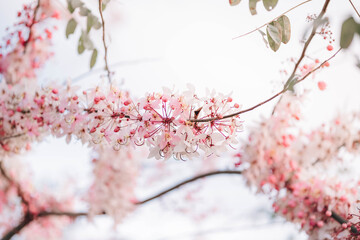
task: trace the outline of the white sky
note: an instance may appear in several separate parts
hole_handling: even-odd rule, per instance
[[[145,92],[160,91],[163,86],[183,90],[187,83],[194,84],[201,96],[207,87],[224,93],[233,92],[233,99],[247,108],[269,97],[281,88],[281,82],[285,80],[279,73],[287,59],[299,56],[302,48],[300,41],[309,24],[304,20],[308,14],[318,13],[324,1],[315,0],[289,13],[293,34],[289,44],[281,46],[279,51],[275,53],[265,47],[260,34],[254,33],[240,39],[232,40],[235,36],[251,30],[275,17],[301,1],[291,1],[281,0],[273,12],[267,12],[258,3],[258,16],[250,16],[247,1],[242,1],[237,7],[230,7],[227,0],[113,0],[105,12],[108,33],[111,40],[109,48],[109,60],[112,70],[116,71],[118,78],[124,80],[124,88],[128,89],[134,96],[142,96]],[[170,196],[168,202],[158,201],[142,207],[121,226],[116,234],[108,233],[112,226],[109,220],[101,217],[96,220],[94,225],[88,224],[81,220],[67,231],[66,239],[102,239],[108,235],[114,239],[265,239],[288,239],[290,232],[297,234],[296,228],[290,224],[276,224],[253,228],[253,224],[260,224],[268,221],[263,212],[258,220],[256,212],[260,208],[270,209],[266,197],[253,196],[245,187],[240,178],[226,176],[207,179],[201,194],[207,201],[208,207],[220,202],[223,213],[218,213],[202,222],[196,222],[163,206],[172,206],[172,202],[175,198]],[[360,83],[360,71],[354,67],[354,52],[360,52],[359,37],[350,51],[343,52],[331,62],[331,67],[318,73],[315,80],[308,80],[303,84],[313,88],[314,92],[307,108],[310,124],[316,124],[329,118],[338,110],[358,107]],[[90,168],[88,164],[89,150],[85,149],[78,142],[67,145],[61,140],[50,139],[34,147],[34,151],[25,157],[33,164],[37,183],[48,185],[56,185],[67,176],[77,179],[85,179],[76,187],[80,189],[88,184]],[[65,24],[61,25],[56,35],[54,47],[55,57],[50,61],[41,75],[44,82],[55,81],[64,81],[69,77],[76,77],[88,71],[90,54],[78,56],[76,51],[79,30],[69,40],[65,40]],[[328,12],[334,37],[339,40],[339,31],[342,20],[353,12],[347,1],[331,1]],[[16,12],[24,1],[14,0],[0,3],[0,33],[15,20]],[[326,43],[318,37],[311,46],[308,53],[311,57],[325,59],[332,54],[325,50]],[[272,108],[273,102],[244,116],[245,128],[262,115],[267,115]],[[163,184],[153,188],[153,193],[186,177],[186,163],[172,163],[180,169],[179,174]],[[92,74],[78,82],[86,87],[93,86],[99,82],[99,74]],[[233,229],[194,237],[193,233],[220,228],[231,228]],[[327,91],[321,92],[316,88],[316,81],[324,80],[328,86]],[[98,41],[99,57],[95,68],[102,67],[102,43]],[[126,61],[130,63],[114,67],[113,64]],[[96,1],[88,0],[88,4],[96,6]],[[140,188],[139,195],[143,194]]]

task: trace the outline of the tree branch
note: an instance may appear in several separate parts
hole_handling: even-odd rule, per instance
[[[349,0],[349,1],[356,13],[357,13],[358,17],[360,17],[360,14],[351,0]]]
[[[338,214],[334,211],[331,211],[332,215],[331,216],[334,220],[341,224],[346,223],[348,223],[348,221],[343,218]],[[355,226],[351,225],[350,228],[351,233],[355,234],[356,235],[360,235],[360,233]]]
[[[286,86],[282,90],[271,97],[262,102],[255,105],[251,107],[241,111],[233,113],[233,114],[226,115],[221,118],[215,117],[216,118],[196,119],[191,119],[188,121],[193,122],[206,122],[224,119],[229,118],[248,112],[257,108],[268,102],[282,94],[289,90]],[[307,78],[310,75],[319,69],[327,62],[328,62],[338,54],[341,50],[341,48],[337,51],[330,57],[324,61],[319,65],[317,67],[310,71],[305,75],[301,78],[295,81],[294,84],[295,85],[301,82]]]
[[[318,16],[314,21],[312,31],[309,37],[305,43],[301,54],[298,60],[295,65],[293,70],[290,76],[287,81],[286,80],[285,86],[293,79],[300,64],[304,58],[306,54],[307,49],[316,33],[317,28],[322,19],[326,12],[330,0],[326,0],[321,11]],[[275,106],[272,112],[272,116],[275,112],[277,104],[275,104]],[[280,99],[278,102],[282,99],[280,97]]]
[[[193,177],[183,181],[178,184],[163,191],[153,196],[142,201],[135,203],[138,205],[140,205],[146,203],[162,196],[182,186],[197,180],[205,177],[223,174],[242,174],[242,171],[226,170],[222,171],[216,171],[207,173]]]
[[[23,43],[24,48],[24,52],[25,54],[28,44],[30,41],[32,37],[33,27],[35,25],[36,21],[36,17],[38,10],[40,7],[40,0],[38,0],[37,3],[37,4],[34,10],[33,15],[34,13],[32,20],[32,21],[28,27],[29,27],[29,35],[27,40]]]
[[[106,43],[105,34],[105,23],[103,15],[102,5],[102,1],[104,0],[99,0],[99,12],[101,17],[102,23],[102,38],[105,54],[104,52],[105,69],[107,72],[108,80],[111,85],[112,81],[111,76],[111,71],[110,71],[107,58],[108,54],[108,48]]]
[[[20,231],[34,220],[34,217],[30,214],[26,214],[21,222],[16,226],[7,232],[2,238],[2,240],[9,240],[16,234],[20,232]]]
[[[8,139],[20,137],[26,134],[24,133],[21,133],[17,134],[9,136],[2,137],[0,138],[0,142],[1,142]]]
[[[20,197],[23,204],[27,207],[29,206],[29,202],[28,201],[25,197],[25,195],[19,183],[18,183],[11,178],[6,172],[3,166],[2,162],[0,162],[0,172],[4,177],[10,184],[14,184],[18,193],[19,197]]]

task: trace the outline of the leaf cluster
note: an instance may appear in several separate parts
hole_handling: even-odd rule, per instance
[[[71,14],[75,14],[75,10],[78,10],[78,14],[82,17],[86,18],[86,29],[81,29],[81,34],[78,41],[78,45],[77,50],[80,55],[86,50],[92,51],[90,62],[90,68],[93,68],[96,62],[98,53],[97,49],[95,47],[93,42],[90,37],[90,32],[92,29],[99,30],[102,26],[102,25],[97,16],[94,15],[89,8],[86,7],[84,3],[80,0],[67,0],[68,9]],[[73,16],[68,22],[66,28],[66,36],[68,39],[70,35],[74,33],[76,29],[79,24]],[[102,10],[105,9],[110,0],[102,0]]]

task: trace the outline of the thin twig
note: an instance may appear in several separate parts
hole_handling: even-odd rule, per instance
[[[223,174],[242,174],[242,172],[241,171],[225,170],[223,171],[216,171],[207,173],[190,178],[182,182],[159,193],[154,196],[148,198],[142,201],[137,202],[136,204],[139,205],[143,204],[160,197],[182,186],[197,180],[205,177]]]
[[[358,17],[360,17],[360,15],[358,11],[355,6],[351,0],[349,0],[349,1],[356,13],[357,13]]]
[[[0,172],[4,177],[10,184],[14,184],[18,193],[19,197],[20,197],[23,204],[28,207],[29,205],[29,203],[25,196],[25,195],[19,183],[18,183],[11,178],[6,172],[3,166],[3,164],[4,163],[0,162]]]
[[[314,21],[312,31],[309,37],[305,43],[301,54],[295,65],[293,70],[291,74],[285,84],[285,86],[293,79],[300,64],[306,55],[307,48],[317,32],[316,33],[317,28],[323,17],[326,12],[330,0],[326,0],[321,11],[318,16]],[[282,99],[280,98],[278,102],[275,105],[272,112],[272,116],[275,113],[276,107],[280,101]]]
[[[24,53],[25,53],[29,42],[31,41],[33,31],[33,27],[36,23],[36,17],[38,10],[40,7],[40,0],[38,0],[37,3],[37,5],[34,10],[33,15],[34,13],[33,18],[31,24],[29,26],[29,35],[27,40],[23,43],[24,49]]]
[[[43,211],[36,215],[36,217],[27,212],[24,217],[22,221],[16,226],[5,234],[2,240],[10,240],[14,235],[18,233],[26,226],[37,219],[46,217],[55,216],[65,216],[73,218],[88,216],[89,212],[75,212],[47,211]],[[205,177],[223,174],[242,174],[242,171],[223,170],[225,171],[215,171],[200,175],[193,177],[182,182],[154,196],[134,204],[140,205],[146,203],[162,196],[182,186],[197,180]],[[103,212],[97,215],[104,215],[107,213]]]
[[[288,79],[286,84],[284,85],[287,86],[288,81],[293,80],[293,79],[298,68],[298,67],[305,56],[306,51],[310,43],[315,35],[318,25],[317,23],[321,20],[325,13],[327,8],[330,1],[331,0],[326,0],[322,9],[318,17],[315,21],[312,31],[308,39],[305,44],[301,54],[294,68],[292,73]],[[206,122],[228,118],[230,118],[255,109],[268,102],[287,91],[288,89],[285,87],[280,91],[268,99],[254,106],[244,110],[236,112],[232,114],[224,116],[222,118],[214,117],[216,118],[198,119],[189,119],[190,122]],[[328,61],[334,57],[340,50],[338,50],[335,54],[318,66],[318,67],[311,71],[302,78],[299,80],[297,80],[295,84],[299,83],[300,82],[307,78],[310,74],[317,70],[327,61]]]
[[[107,56],[108,56],[108,48],[106,43],[105,34],[105,21],[103,15],[102,4],[102,0],[99,0],[99,10],[102,22],[102,38],[105,54],[104,52],[105,69],[107,71],[108,81],[109,79],[109,84],[113,83],[112,82],[111,76],[111,72],[109,68]]]
[[[253,30],[239,36],[233,38],[233,40],[239,38],[243,37],[252,33],[260,29],[270,23],[274,21],[283,15],[284,15],[289,12],[298,7],[308,2],[313,1],[311,0],[307,0],[289,9],[280,15],[268,22],[260,26]]]
[[[255,109],[272,100],[282,94],[289,90],[288,89],[284,87],[282,90],[271,97],[262,102],[255,105],[251,107],[241,111],[236,112],[232,114],[226,115],[221,118],[216,117],[212,118],[200,119],[190,119],[187,121],[194,122],[208,122],[216,120],[220,120],[233,117],[250,111]],[[301,82],[307,78],[310,75],[319,69],[327,62],[328,62],[338,54],[341,50],[341,48],[337,51],[330,57],[324,61],[318,66],[309,72],[301,78],[297,80],[294,84],[295,85]]]
[[[307,49],[316,33],[317,28],[323,17],[326,12],[330,0],[326,0],[320,13],[316,19],[315,20],[313,26],[312,31],[308,39],[305,43],[301,54],[297,62],[294,67],[293,71],[290,76],[289,79],[289,80],[293,79],[298,68],[300,64],[305,56]]]
[[[0,138],[0,142],[1,142],[8,139],[20,137],[26,134],[24,133],[20,133],[18,134],[9,136],[1,137]]]

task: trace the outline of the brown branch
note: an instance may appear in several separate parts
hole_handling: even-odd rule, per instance
[[[357,13],[358,17],[360,17],[360,15],[358,11],[355,6],[351,0],[349,0],[349,1],[356,13]]]
[[[221,118],[216,117],[212,118],[200,119],[190,119],[187,121],[194,122],[206,122],[228,118],[230,118],[255,109],[272,100],[278,96],[282,94],[288,90],[287,86],[289,82],[293,80],[295,76],[295,74],[301,62],[305,56],[306,51],[309,45],[316,33],[316,30],[319,24],[318,24],[324,15],[329,4],[330,0],[326,0],[322,9],[319,15],[315,21],[313,27],[312,31],[308,39],[305,44],[301,54],[294,68],[292,73],[285,84],[284,88],[279,92],[274,95],[268,99],[254,106],[244,110],[236,112],[235,113],[224,116]],[[294,84],[294,85],[302,81],[307,78],[310,74],[317,70],[327,61],[328,61],[334,57],[340,50],[338,50],[334,55],[327,60],[322,63],[318,67],[311,71],[299,80],[297,80]]]
[[[10,240],[13,236],[21,231],[25,227],[33,221],[36,221],[36,219],[53,216],[65,216],[75,218],[84,216],[88,216],[88,212],[71,212],[51,211],[43,211],[36,215],[36,216],[27,212],[25,215],[23,220],[16,226],[4,235],[4,237],[0,240]],[[215,171],[200,175],[193,177],[182,182],[170,188],[159,193],[152,197],[146,199],[135,204],[139,205],[146,203],[162,196],[182,186],[195,181],[202,178],[216,175],[225,174],[242,174],[242,171],[224,170],[222,171]],[[104,215],[107,213],[103,212],[97,215]]]
[[[20,232],[20,231],[34,220],[34,219],[33,215],[29,214],[26,214],[21,222],[16,226],[7,232],[1,239],[2,240],[9,240],[15,235]]]
[[[223,174],[242,174],[242,171],[226,170],[222,171],[215,171],[207,173],[193,177],[183,181],[178,184],[163,191],[153,196],[142,201],[137,202],[136,204],[139,205],[143,204],[158,198],[180,187],[187,184],[197,180],[205,177]]]
[[[301,62],[305,56],[307,49],[316,33],[317,28],[319,25],[323,17],[326,12],[330,0],[326,0],[320,13],[316,19],[315,20],[313,26],[312,31],[308,39],[305,43],[301,54],[297,62],[294,67],[293,71],[289,78],[289,80],[293,79],[298,68]]]
[[[216,117],[212,118],[200,119],[191,119],[188,121],[193,122],[206,122],[224,119],[226,118],[230,118],[250,111],[255,109],[270,101],[280,95],[289,90],[287,87],[284,87],[283,90],[282,90],[271,97],[262,102],[244,110],[236,112],[235,113],[224,116],[221,118]],[[295,81],[294,84],[295,85],[303,81],[304,80],[310,75],[319,69],[327,62],[328,62],[338,54],[341,50],[341,48],[337,51],[330,57],[324,61],[318,66],[309,72],[301,78]]]
[[[280,15],[268,22],[260,26],[253,30],[239,36],[233,38],[233,40],[243,37],[252,33],[260,29],[270,23],[276,20],[280,17],[291,11],[296,8],[302,5],[311,1],[313,0],[307,0],[291,8],[284,12]]]
[[[297,70],[300,64],[306,55],[306,53],[307,49],[310,44],[310,43],[317,32],[316,31],[322,19],[326,12],[330,0],[326,0],[321,11],[318,16],[314,21],[312,31],[308,39],[305,43],[301,54],[297,62],[296,63],[292,72],[285,84],[285,86],[294,78]],[[276,107],[279,102],[280,102],[281,98],[280,98],[277,104],[275,104],[275,106],[272,112],[272,116],[275,113]]]
[[[33,14],[34,14],[31,22],[29,26],[28,25],[29,29],[29,35],[27,40],[23,43],[24,49],[24,53],[25,53],[29,42],[31,41],[33,31],[33,27],[36,23],[36,16],[38,11],[40,7],[40,0],[38,0],[37,3],[37,4],[34,10]]]
[[[331,217],[336,221],[341,224],[346,223],[348,223],[348,221],[343,218],[338,214],[334,211],[331,211]],[[350,228],[351,233],[355,234],[356,235],[360,235],[360,233],[355,226],[351,225]]]
[[[23,204],[28,207],[29,205],[29,203],[25,196],[25,195],[19,183],[18,183],[11,178],[6,172],[3,166],[2,162],[0,162],[0,172],[4,177],[10,184],[14,184],[18,193],[19,197],[20,197]]]
[[[21,133],[17,134],[9,136],[2,137],[0,138],[0,142],[1,142],[8,139],[20,137],[26,134],[24,133]]]
[[[111,85],[112,82],[111,75],[111,71],[110,71],[107,57],[108,55],[108,49],[105,38],[105,21],[103,15],[102,4],[102,0],[99,0],[99,12],[101,17],[102,23],[102,38],[105,54],[104,52],[105,69],[107,72],[108,80]]]

